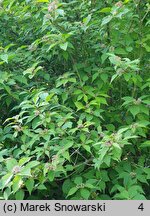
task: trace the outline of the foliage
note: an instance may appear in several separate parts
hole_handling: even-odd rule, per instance
[[[150,199],[149,189],[150,185],[150,162],[149,119],[150,97],[149,93],[150,81],[149,75],[150,65],[149,57],[150,47],[150,27],[149,16],[150,4],[145,0],[127,0],[118,2],[114,0],[97,1],[81,0],[52,1],[46,0],[0,0],[0,7],[0,44],[0,109],[1,113],[0,122],[0,199],[91,199],[95,200],[120,199],[118,200]]]

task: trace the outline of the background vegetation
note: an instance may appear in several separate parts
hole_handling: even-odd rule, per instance
[[[108,0],[68,0],[64,1],[34,0],[0,0],[0,126],[0,199],[7,199],[112,199],[150,199],[150,160],[149,119],[150,97],[149,91],[150,83],[150,62],[149,58],[150,48],[150,5],[148,0],[126,0],[122,1]]]

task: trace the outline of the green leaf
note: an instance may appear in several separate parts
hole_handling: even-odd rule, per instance
[[[83,180],[82,177],[77,177],[74,179],[74,183],[78,185],[79,184],[81,184]]]
[[[147,175],[147,179],[150,180],[150,169],[149,168],[145,168],[144,171]]]
[[[134,117],[135,119],[135,117],[139,112],[140,114],[140,107],[138,105],[134,105],[130,107],[129,110],[132,114]]]
[[[0,180],[0,189],[4,189],[11,180],[13,176],[13,174],[11,173],[7,173],[7,174],[3,176]]]
[[[2,54],[1,56],[0,54],[0,59],[7,63],[8,63],[8,54]]]
[[[96,79],[99,75],[98,71],[97,73],[94,73],[92,77],[92,83],[95,79],[96,81]]]
[[[148,140],[144,142],[140,145],[140,148],[150,148],[150,140]]]
[[[31,169],[27,167],[23,167],[21,170],[21,172],[17,175],[26,176],[31,176]]]
[[[47,190],[46,186],[44,184],[40,184],[37,189],[40,190]]]
[[[55,172],[51,170],[51,171],[48,172],[48,178],[51,183],[53,181],[55,176]]]
[[[109,167],[111,163],[111,156],[110,155],[106,155],[104,158],[104,163]]]
[[[77,108],[77,110],[80,110],[85,108],[83,104],[80,102],[75,102],[75,104]]]
[[[121,190],[121,193],[116,194],[114,197],[114,198],[119,199],[128,199],[126,200],[130,199],[128,192],[127,190],[126,192],[125,188],[122,192]]]
[[[104,83],[106,83],[108,79],[108,74],[104,73],[100,75],[100,76]]]
[[[83,147],[87,152],[91,153],[91,147],[88,145],[83,145]]]
[[[3,195],[5,200],[9,200],[8,199],[11,194],[11,188],[6,188],[4,191]]]
[[[148,184],[147,179],[146,181],[146,176],[144,175],[139,175],[138,173],[137,178],[140,182]]]
[[[26,168],[30,169],[34,167],[39,165],[41,163],[37,161],[33,161],[29,162],[26,166]]]
[[[20,159],[18,165],[21,166],[22,166],[26,163],[32,158],[29,157],[24,157]]]
[[[107,13],[111,11],[111,7],[107,7],[102,9],[99,11],[102,13]]]
[[[86,135],[83,133],[81,133],[80,136],[80,140],[84,143],[86,139]]]
[[[17,176],[19,175],[15,176],[15,178],[13,180],[13,187],[12,185],[13,189],[13,193],[15,193],[19,190],[22,185],[23,182],[21,176]]]
[[[25,195],[23,190],[19,190],[16,194],[15,196],[16,200],[23,200],[24,199],[24,195]]]
[[[66,140],[66,142],[64,144],[64,148],[62,149],[67,150],[69,149],[69,148],[73,146],[74,143],[71,141]]]
[[[36,0],[37,3],[49,3],[49,0]]]
[[[6,164],[7,170],[11,172],[16,165],[18,164],[16,160],[17,159],[8,159],[6,162]]]
[[[31,195],[31,193],[34,187],[34,180],[31,178],[29,178],[25,183],[25,185],[27,189],[28,190],[30,195]]]
[[[108,54],[107,53],[103,53],[101,57],[102,63],[103,64],[108,57]]]
[[[146,200],[146,197],[145,196],[141,194],[137,194],[137,195],[133,197],[133,200]]]
[[[63,157],[69,161],[70,161],[70,155],[68,151],[64,151],[66,152],[63,152]]]
[[[113,17],[109,15],[109,16],[103,18],[101,25],[102,26],[106,25],[108,23],[112,20]]]
[[[78,189],[77,187],[74,187],[70,189],[67,196],[68,197],[76,193]]]
[[[64,42],[66,43],[59,44],[60,48],[65,51],[66,51],[68,46],[68,42]]]
[[[91,184],[87,182],[85,185],[85,187],[89,188],[90,189],[94,189],[96,187]]]
[[[88,25],[89,21],[90,23],[91,18],[91,14],[90,14],[85,18],[83,19],[83,23],[86,25]]]
[[[112,83],[114,80],[115,79],[118,77],[118,74],[114,74],[111,79],[110,83]]]
[[[88,200],[88,199],[90,195],[90,193],[88,189],[84,188],[82,188],[81,190],[80,188],[80,193],[83,198],[87,200]]]
[[[106,146],[107,147],[103,147],[99,152],[99,156],[100,154],[99,159],[101,161],[102,161],[107,152],[109,148]]]
[[[72,128],[72,122],[66,122],[62,127],[62,129]]]
[[[66,179],[63,184],[62,189],[64,194],[68,194],[69,191],[71,187],[73,187],[74,184],[72,183],[70,179]]]

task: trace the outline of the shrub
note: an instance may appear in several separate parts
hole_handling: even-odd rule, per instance
[[[103,1],[53,1],[43,0],[9,1],[1,1],[1,17],[0,22],[1,36],[0,61],[1,59],[0,90],[1,94],[0,99],[1,120],[0,135],[0,193],[1,199],[91,199],[95,200],[114,199],[128,200],[137,199],[149,199],[150,173],[150,162],[149,151],[150,147],[149,134],[149,110],[150,98],[149,93],[150,81],[148,72],[150,67],[148,56],[150,49],[149,39],[150,31],[149,13],[150,5],[144,1],[133,2],[128,0],[118,2],[113,0]]]

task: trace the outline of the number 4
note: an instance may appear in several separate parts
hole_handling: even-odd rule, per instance
[[[143,203],[141,203],[138,208],[139,210],[143,211],[144,209]]]

